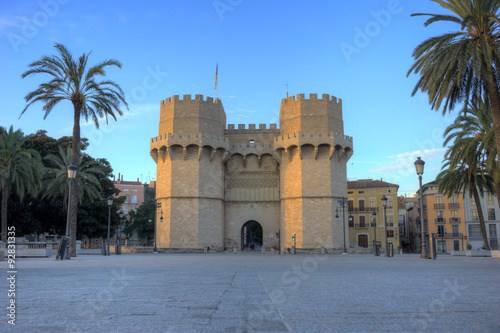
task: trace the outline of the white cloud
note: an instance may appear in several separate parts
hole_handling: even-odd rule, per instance
[[[389,156],[390,163],[387,163],[381,167],[377,169],[369,170],[369,172],[376,173],[411,173],[415,172],[414,163],[417,157],[421,157],[425,162],[435,162],[436,160],[440,163],[447,148],[434,148],[436,149],[423,150],[419,150],[411,152],[407,152],[393,156]]]

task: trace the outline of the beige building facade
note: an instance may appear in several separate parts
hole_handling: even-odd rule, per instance
[[[199,95],[184,95],[182,99],[176,95],[161,102],[159,135],[151,139],[150,153],[157,165],[156,200],[162,204],[157,213],[164,221],[157,224],[157,248],[182,249],[208,247],[217,250],[228,248],[292,248],[312,250],[327,249],[341,249],[348,233],[334,216],[340,198],[347,197],[346,164],[353,152],[353,139],[343,134],[342,101],[327,94],[321,96],[300,94],[281,100],[280,127],[275,124],[226,125],[226,117],[221,100]]]

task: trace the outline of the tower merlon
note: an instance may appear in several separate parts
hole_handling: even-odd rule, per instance
[[[318,99],[318,94],[314,93],[309,94],[309,99],[305,99],[305,94],[297,94],[297,96],[291,96],[287,98],[282,99],[282,104],[291,103],[298,101],[322,101],[333,102],[333,103],[342,105],[342,99],[338,99],[334,96],[330,96],[329,94],[322,94],[322,98]]]
[[[161,105],[165,105],[169,103],[176,102],[189,102],[196,101],[210,103],[217,104],[221,103],[219,99],[215,99],[212,97],[207,96],[205,101],[204,96],[201,94],[196,94],[193,99],[191,94],[182,95],[184,96],[181,100],[179,95],[174,95],[171,97],[166,98],[166,99],[161,101]]]

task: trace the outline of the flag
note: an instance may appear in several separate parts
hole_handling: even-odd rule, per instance
[[[217,85],[218,69],[218,62],[216,66],[215,81],[215,85],[214,89],[217,89]]]

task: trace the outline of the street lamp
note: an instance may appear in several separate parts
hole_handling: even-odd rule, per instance
[[[161,214],[160,221],[162,224],[163,220],[163,219],[161,207],[161,202],[157,202],[155,206],[155,215],[154,234],[154,246],[153,253],[158,253],[157,249],[157,245],[156,241],[157,237],[157,210],[160,209]]]
[[[376,219],[377,213],[374,211],[372,214],[373,223],[374,237],[374,254],[375,256],[379,256],[378,245],[377,247],[376,230],[376,226],[377,222]]]
[[[338,200],[338,202],[341,206],[342,204],[343,222],[343,239],[344,237],[343,246],[343,253],[341,254],[347,254],[346,244],[345,225],[345,205],[348,204],[348,200],[347,198],[343,198],[340,200]]]
[[[417,157],[417,159],[414,163],[416,170],[416,172],[419,177],[420,204],[421,234],[421,241],[422,247],[421,254],[421,258],[427,258],[428,256],[427,248],[426,243],[426,231],[424,215],[423,204],[422,178],[424,172],[424,168],[425,162],[420,158],[422,157]]]
[[[384,210],[384,218],[385,236],[385,256],[388,257],[389,257],[389,253],[387,235],[387,220],[386,211],[388,198],[387,198],[384,194],[382,198],[381,198]]]
[[[115,253],[117,254],[121,254],[121,230],[122,222],[124,215],[123,211],[121,209],[119,213],[120,220],[118,236],[118,240],[117,244],[115,244],[116,249]]]
[[[107,243],[107,255],[110,255],[109,249],[110,237],[110,223],[111,209],[113,202],[114,197],[111,195],[107,198],[108,206],[108,224]]]
[[[67,212],[67,217],[66,234],[61,240],[59,246],[58,253],[55,259],[64,260],[69,260],[70,258],[69,248],[70,228],[71,203],[72,187],[72,183],[75,178],[77,173],[78,167],[72,164],[67,167],[68,173],[68,177],[70,181],[69,186],[69,192]]]

